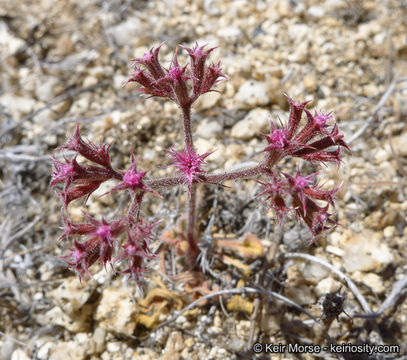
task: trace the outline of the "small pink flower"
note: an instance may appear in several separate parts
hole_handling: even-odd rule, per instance
[[[206,67],[205,64],[206,60],[209,55],[216,47],[211,48],[207,50],[203,50],[207,45],[199,46],[197,42],[192,49],[185,46],[180,46],[187,51],[190,57],[191,61],[191,68],[193,87],[193,91],[195,98],[201,94],[201,89],[205,76],[205,71]]]
[[[220,60],[217,64],[212,63],[210,66],[206,67],[205,71],[205,75],[200,90],[200,94],[203,94],[211,91],[212,87],[223,79],[220,78],[228,79],[226,75],[222,72],[221,64]]]
[[[103,144],[97,145],[91,142],[88,143],[84,141],[80,135],[79,123],[78,121],[74,135],[70,138],[69,138],[67,143],[58,149],[67,149],[72,150],[77,152],[87,159],[95,163],[103,166],[111,170],[110,158],[109,153],[109,149],[111,145]]]
[[[187,66],[181,67],[179,66],[177,56],[177,49],[176,49],[169,69],[166,75],[162,78],[156,81],[159,84],[165,83],[171,87],[176,97],[171,99],[176,102],[181,108],[189,107],[192,104],[187,83],[186,81],[192,77],[185,74]]]
[[[271,126],[270,135],[264,135],[269,145],[262,151],[267,151],[273,153],[278,153],[284,156],[288,155],[299,157],[312,162],[335,162],[339,167],[340,161],[340,147],[349,148],[343,139],[344,134],[340,132],[331,114],[317,113],[313,116],[305,107],[309,101],[301,103],[297,103],[287,96],[290,104],[290,113],[287,125],[281,124],[281,129],[277,129],[271,120]],[[307,116],[307,121],[301,130],[298,131],[303,111]],[[329,148],[336,146],[337,150],[329,150]],[[328,121],[333,122],[333,124],[328,124]],[[328,130],[329,126],[333,129]]]
[[[78,272],[81,280],[86,272],[89,276],[92,276],[89,269],[96,261],[100,255],[100,242],[96,239],[91,239],[83,243],[78,242],[75,238],[74,243],[74,247],[69,249],[71,253],[67,255],[60,257],[64,259],[71,258],[73,260],[66,260],[67,264],[73,268],[74,270]]]
[[[302,204],[303,208],[303,211],[306,215],[306,195],[305,191],[309,188],[309,184],[313,182],[315,179],[315,177],[318,173],[311,174],[305,177],[301,176],[300,170],[298,169],[295,177],[293,177],[288,174],[282,172],[283,175],[287,178],[290,189],[290,193],[291,193],[295,192],[299,198]]]
[[[164,77],[165,76],[165,72],[158,59],[158,55],[161,48],[164,43],[163,41],[157,48],[151,48],[149,52],[148,53],[144,53],[143,58],[137,58],[132,60],[135,64],[136,65],[143,65],[148,69],[149,73],[154,80],[157,80]]]
[[[109,191],[103,195],[117,191],[126,189],[130,189],[133,192],[137,190],[141,190],[143,191],[150,192],[160,197],[162,196],[156,192],[147,185],[143,183],[143,179],[147,173],[147,171],[137,171],[137,160],[132,152],[131,159],[131,164],[129,169],[123,174],[123,178],[122,182]]]
[[[102,182],[99,181],[95,182],[89,182],[83,185],[81,185],[68,189],[63,190],[65,191],[56,191],[57,196],[61,199],[64,205],[65,209],[67,209],[68,205],[74,200],[81,198],[85,196],[86,196],[87,199],[92,193],[98,189],[101,183]]]
[[[205,158],[213,152],[207,152],[201,155],[192,150],[182,150],[178,152],[172,149],[168,151],[172,159],[173,164],[169,166],[174,166],[178,168],[178,173],[180,173],[185,183],[188,183],[189,189],[190,190],[192,183],[201,181],[200,176],[204,174],[202,167],[205,163]]]
[[[159,223],[145,224],[141,221],[136,223],[133,229],[127,233],[127,238],[126,243],[122,245],[120,255],[114,262],[127,260],[128,264],[128,268],[120,273],[125,274],[130,274],[137,282],[141,281],[146,270],[143,266],[145,259],[152,259],[157,256],[150,250],[149,245],[150,240],[153,235],[151,230]]]
[[[312,234],[311,244],[315,242],[316,237],[324,231],[332,228],[337,224],[332,220],[330,218],[331,214],[328,213],[329,203],[324,207],[319,206],[312,200],[307,197],[305,199],[307,212],[305,213],[302,206],[301,202],[298,197],[294,195],[293,200],[293,204],[296,208],[296,211],[299,218],[302,218],[309,228]],[[332,224],[332,226],[327,226],[326,223]]]
[[[284,195],[287,195],[286,182],[277,178],[277,176],[273,173],[271,176],[271,181],[266,182],[256,181],[260,184],[264,186],[264,191],[260,193],[255,196],[258,197],[266,195],[266,201],[270,199],[270,208],[274,210],[276,213],[277,218],[281,227],[283,215],[292,210],[293,209],[286,205],[286,200],[284,199]]]

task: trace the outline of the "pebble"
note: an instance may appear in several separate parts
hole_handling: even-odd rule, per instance
[[[17,119],[33,110],[34,106],[36,105],[36,101],[34,99],[26,97],[16,96],[9,93],[0,96],[0,104],[11,114]]]
[[[70,37],[68,34],[63,34],[57,39],[55,49],[55,54],[58,56],[65,56],[69,55],[74,52],[75,48],[75,46]]]
[[[9,30],[5,22],[0,22],[0,51],[2,59],[9,56],[14,54],[21,50],[25,45],[25,41],[13,35]]]
[[[210,109],[214,107],[222,97],[222,94],[218,92],[210,92],[205,94],[198,98],[198,99],[194,104],[194,108],[198,111],[202,111]]]
[[[308,263],[307,263],[302,272],[304,278],[308,281],[314,284],[317,284],[320,280],[324,278],[329,274],[329,270],[322,266],[316,263],[312,262]]]
[[[146,28],[142,20],[134,16],[130,16],[127,20],[107,29],[107,33],[111,36],[117,45],[121,47],[133,45],[136,46],[141,46],[150,45],[152,40],[150,33]]]
[[[326,13],[324,7],[315,5],[308,8],[308,14],[311,18],[316,19],[320,19],[324,17]]]
[[[309,76],[304,77],[303,81],[305,89],[309,92],[315,92],[317,89],[318,85],[315,76],[307,75]]]
[[[10,360],[30,360],[31,358],[21,349],[16,349],[12,354]]]
[[[343,257],[343,264],[347,271],[351,273],[358,271],[368,271],[379,272],[387,265],[394,261],[394,257],[391,251],[381,237],[380,233],[375,233],[366,229],[363,233],[355,235],[347,239],[345,243],[343,244],[345,253]]]
[[[265,82],[261,82],[254,80],[249,80],[244,83],[240,87],[236,95],[235,100],[238,106],[244,109],[250,109],[259,106],[263,106],[269,104],[270,100],[268,93],[268,87]]]
[[[203,138],[208,139],[215,138],[219,136],[223,133],[223,127],[219,121],[212,121],[207,119],[203,119],[199,124],[197,128],[196,135],[197,135]]]
[[[232,127],[231,132],[231,136],[238,139],[243,140],[249,140],[256,136],[260,136],[261,134],[266,133],[270,126],[270,114],[266,109],[257,108],[252,110],[241,120]]]
[[[392,144],[395,151],[398,155],[403,157],[407,156],[407,145],[406,147],[407,141],[407,131],[405,132],[404,132],[400,135],[392,138]]]
[[[369,273],[357,272],[352,275],[353,280],[359,282],[360,282],[367,286],[374,291],[374,293],[378,295],[384,293],[385,291],[385,287],[383,282],[382,277],[374,273]]]
[[[76,276],[71,276],[63,281],[63,283],[59,287],[49,293],[51,297],[67,314],[72,314],[81,309],[89,299],[95,290],[97,285],[96,281],[92,280],[85,282],[81,283],[80,279]]]
[[[312,288],[308,285],[301,285],[297,286],[291,286],[286,288],[285,295],[286,296],[295,302],[300,305],[307,305],[314,304],[316,300],[315,296],[312,291]]]
[[[132,334],[136,325],[133,318],[137,310],[137,306],[131,299],[129,293],[125,288],[108,287],[103,290],[101,299],[96,311],[95,319],[99,322],[100,326],[105,328],[109,331],[119,334],[128,335]]]
[[[342,285],[341,283],[337,281],[330,277],[326,277],[328,278],[323,279],[315,286],[314,291],[314,292],[318,298],[326,295],[326,294],[334,292],[338,290]]]
[[[228,26],[226,27],[222,27],[219,31],[218,29],[217,35],[224,40],[229,43],[239,43],[243,35],[242,30],[236,27],[232,26]]]

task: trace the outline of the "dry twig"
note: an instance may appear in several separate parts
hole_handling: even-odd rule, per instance
[[[304,313],[311,319],[316,323],[319,324],[318,320],[315,317],[302,307],[290,299],[282,295],[272,291],[258,288],[244,287],[234,289],[228,289],[215,292],[205,295],[186,306],[185,308],[180,311],[170,319],[158,325],[157,329],[165,326],[176,320],[180,316],[186,312],[192,309],[204,300],[214,297],[223,295],[242,294],[255,294],[259,293],[271,296],[284,302],[300,311]]]
[[[353,142],[359,137],[360,137],[376,118],[382,107],[384,106],[388,99],[395,89],[396,85],[402,82],[407,80],[407,77],[401,77],[403,78],[396,79],[392,81],[387,89],[384,93],[379,101],[375,107],[372,114],[367,120],[363,126],[350,137],[347,141],[348,145],[349,145]]]
[[[407,275],[402,278],[394,284],[391,292],[376,312],[374,312],[367,314],[354,314],[353,317],[372,319],[380,317],[384,312],[386,310],[391,307],[395,305],[399,298],[407,293]]]
[[[360,292],[354,282],[347,276],[342,272],[326,261],[314,256],[308,254],[298,253],[283,253],[278,257],[283,259],[298,258],[304,259],[306,260],[315,262],[322,266],[327,268],[337,275],[341,280],[345,281],[348,287],[354,295],[362,307],[363,310],[367,313],[371,313],[370,308],[365,298]]]

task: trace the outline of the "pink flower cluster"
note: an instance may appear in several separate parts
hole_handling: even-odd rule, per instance
[[[103,265],[127,262],[127,268],[121,272],[130,275],[139,281],[145,271],[144,260],[152,259],[155,255],[150,249],[150,242],[153,237],[153,230],[157,223],[147,224],[140,215],[141,204],[146,194],[158,196],[157,189],[183,185],[188,186],[188,212],[185,238],[188,242],[187,263],[193,269],[197,265],[199,235],[196,217],[196,183],[203,183],[219,185],[228,180],[255,178],[264,188],[257,196],[266,198],[280,221],[286,212],[293,212],[310,228],[313,243],[320,233],[336,225],[327,209],[334,204],[334,197],[339,187],[327,190],[314,183],[317,173],[305,175],[298,169],[295,177],[277,170],[278,163],[286,156],[300,158],[312,164],[324,164],[330,162],[340,165],[342,148],[349,149],[332,115],[320,112],[312,113],[305,108],[308,102],[297,103],[287,96],[290,107],[289,122],[276,125],[272,120],[270,133],[265,136],[267,144],[262,153],[263,157],[255,166],[234,171],[209,173],[205,169],[205,160],[212,152],[198,154],[193,144],[191,125],[191,106],[199,96],[213,90],[213,86],[226,76],[221,71],[220,63],[207,65],[207,58],[214,48],[208,49],[197,44],[192,48],[181,46],[188,53],[190,64],[179,66],[177,49],[167,70],[157,59],[162,44],[144,54],[142,58],[134,59],[134,72],[128,81],[141,84],[140,91],[145,94],[169,99],[177,103],[183,113],[184,143],[180,151],[175,151],[173,147],[167,151],[172,167],[176,167],[176,175],[172,177],[150,179],[146,178],[147,171],[137,169],[137,161],[132,152],[129,169],[125,172],[112,167],[109,151],[110,146],[105,144],[97,145],[81,138],[78,124],[73,136],[59,149],[67,149],[76,152],[72,159],[57,160],[53,155],[54,168],[50,185],[63,187],[56,193],[63,201],[62,217],[65,231],[60,238],[73,238],[73,245],[69,254],[64,256],[69,266],[78,272],[81,277],[90,273],[89,269],[98,259]],[[68,206],[74,200],[89,197],[103,182],[114,180],[119,183],[105,194],[121,191],[128,191],[131,201],[126,214],[117,220],[109,221],[103,218],[99,221],[83,211],[84,223],[73,223],[67,218]],[[82,156],[88,163],[77,162]],[[306,121],[302,126],[303,113]]]
[[[339,167],[341,159],[341,147],[349,149],[343,138],[344,134],[338,130],[338,126],[330,114],[317,113],[313,114],[304,107],[309,102],[297,103],[288,97],[290,105],[290,114],[287,126],[280,123],[281,128],[277,128],[272,121],[270,135],[264,135],[269,145],[262,151],[268,153],[267,160],[273,165],[286,156],[299,157],[313,163],[335,162]],[[328,211],[329,205],[334,206],[334,195],[340,187],[329,190],[324,190],[316,185],[312,185],[318,172],[304,177],[298,169],[295,178],[286,173],[280,172],[284,177],[278,176],[278,171],[267,169],[270,181],[258,182],[264,186],[264,191],[257,196],[266,195],[271,204],[270,207],[276,211],[277,217],[281,221],[283,214],[293,209],[299,218],[303,219],[312,232],[312,243],[323,230],[332,228],[325,223],[336,224],[330,218]],[[303,111],[308,119],[300,131],[299,129]],[[321,207],[313,200],[324,200],[327,206]],[[287,198],[291,198],[291,206],[288,205]]]
[[[161,196],[144,183],[143,179],[147,171],[137,171],[135,158],[132,153],[130,169],[124,172],[112,169],[109,153],[109,146],[105,144],[97,145],[83,140],[77,127],[75,133],[61,149],[68,149],[77,152],[72,160],[65,159],[63,163],[53,156],[54,167],[50,185],[52,187],[63,183],[63,190],[56,192],[63,202],[62,219],[64,223],[64,232],[59,239],[74,237],[74,247],[70,248],[70,254],[63,256],[67,260],[67,264],[77,271],[82,278],[85,273],[90,274],[89,268],[98,260],[104,265],[127,261],[129,267],[122,273],[128,273],[139,282],[145,269],[143,265],[143,258],[151,259],[154,255],[149,248],[149,242],[153,235],[152,230],[156,224],[144,224],[137,211],[141,201],[140,197],[135,196],[135,192],[149,192]],[[83,197],[87,197],[95,191],[102,183],[112,179],[118,180],[121,182],[108,193],[128,189],[133,196],[133,210],[126,216],[115,221],[109,222],[104,219],[98,221],[84,211],[83,213],[86,223],[71,223],[66,214],[70,202]],[[82,156],[96,165],[82,165],[77,162],[78,155]],[[120,238],[122,234],[127,234],[127,242],[122,244]],[[115,248],[118,248],[119,255],[115,260],[112,256]],[[78,241],[78,235],[86,239],[82,242]]]
[[[195,100],[201,95],[210,91],[217,82],[226,77],[223,73],[219,63],[215,64],[206,65],[206,60],[208,56],[215,48],[204,50],[205,46],[198,46],[198,44],[191,48],[180,46],[187,51],[191,61],[190,65],[180,66],[178,62],[178,53],[177,48],[174,54],[169,68],[165,69],[160,63],[158,59],[159,51],[163,44],[161,44],[155,49],[153,48],[141,58],[134,59],[134,72],[128,82],[138,82],[141,86],[140,91],[145,94],[153,96],[168,98],[176,103],[182,108],[190,107]],[[145,69],[139,68],[141,64]]]

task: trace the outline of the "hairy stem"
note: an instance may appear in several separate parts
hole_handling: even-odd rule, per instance
[[[199,180],[194,180],[193,183],[206,183],[215,184],[222,183],[228,180],[233,180],[251,178],[266,172],[263,165],[256,165],[256,166],[240,170],[233,171],[229,172],[225,172],[218,174],[212,174],[202,175]],[[183,177],[178,176],[176,177],[169,177],[154,179],[146,180],[144,183],[148,186],[154,189],[165,188],[170,188],[175,186],[184,184],[185,181]]]
[[[144,191],[140,191],[132,195],[132,202],[129,210],[128,213],[129,216],[136,217],[138,221],[139,220],[140,206],[141,203],[144,195]]]
[[[225,172],[218,174],[211,174],[203,175],[197,180],[192,181],[195,183],[204,183],[215,184],[222,183],[228,180],[246,179],[258,176],[263,173],[265,173],[264,165],[256,165],[256,166],[240,170],[233,171],[229,172]],[[165,188],[170,188],[179,185],[183,185],[185,181],[183,177],[178,176],[174,177],[169,177],[154,179],[150,179],[143,182],[148,186],[154,189]]]
[[[184,134],[185,138],[184,138],[187,152],[192,151],[193,151],[193,141],[191,127],[191,107],[190,106],[182,108],[184,125]]]
[[[197,185],[192,183],[191,187],[189,199],[188,210],[187,236],[189,248],[188,247],[189,257],[189,265],[191,268],[194,266],[196,257],[198,255],[199,251],[196,240],[196,199]]]
[[[194,266],[196,256],[199,252],[198,245],[197,247],[195,232],[196,234],[196,184],[191,184],[189,197],[188,204],[188,212],[187,235],[187,239],[189,246],[188,253],[189,251],[189,264],[191,268]],[[191,106],[182,108],[184,124],[185,145],[188,152],[194,152],[193,141],[191,127]]]

